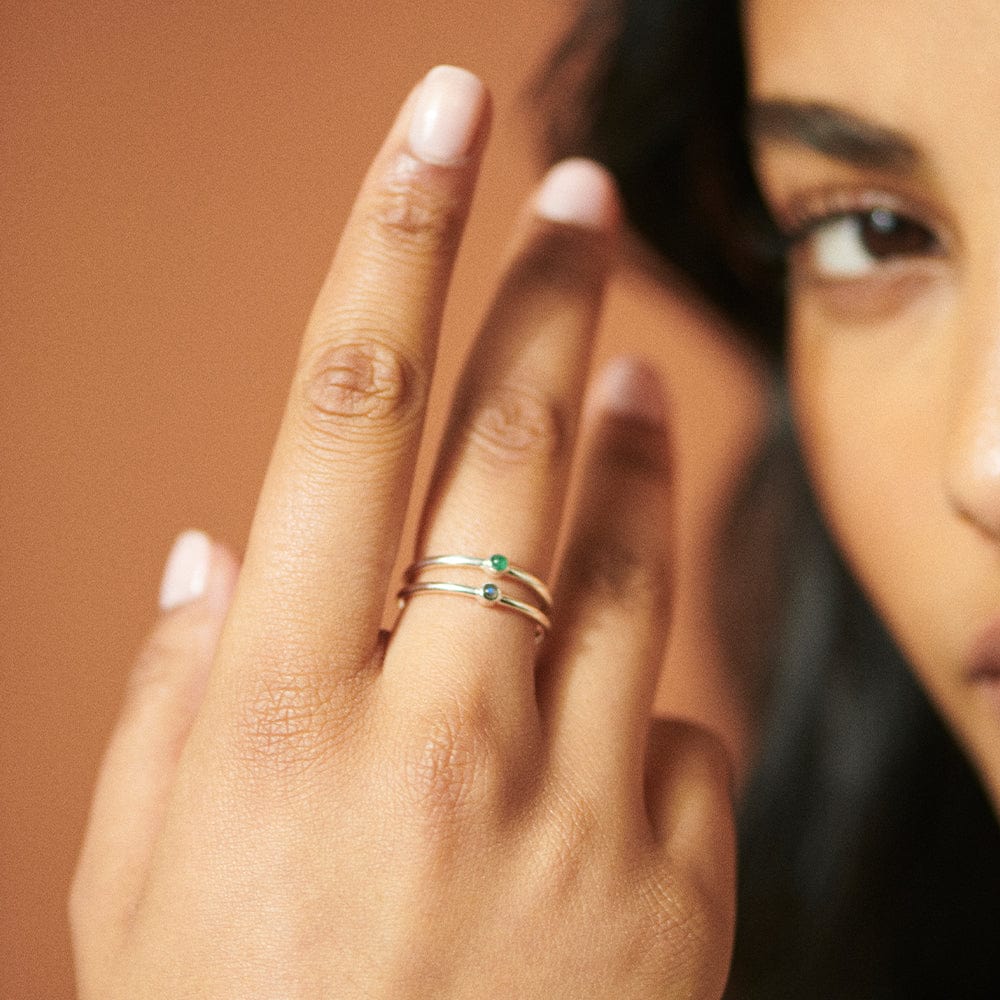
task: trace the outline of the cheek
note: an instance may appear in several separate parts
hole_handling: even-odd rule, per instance
[[[931,373],[937,370],[926,343],[893,331],[855,331],[826,336],[820,325],[800,316],[793,322],[789,374],[796,420],[810,473],[829,528],[860,582],[913,663],[927,665],[939,661],[943,653],[940,631],[940,582],[937,578],[943,555],[935,549],[942,542],[940,476],[942,422]]]

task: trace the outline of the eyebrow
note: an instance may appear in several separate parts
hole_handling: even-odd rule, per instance
[[[748,110],[747,125],[750,138],[755,142],[767,140],[802,145],[829,157],[863,169],[881,169],[899,173],[912,173],[922,159],[918,148],[906,137],[896,131],[875,124],[834,106],[815,102],[802,102],[780,99],[771,99],[751,103]]]

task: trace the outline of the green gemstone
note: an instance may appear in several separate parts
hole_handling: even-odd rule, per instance
[[[490,602],[496,601],[500,596],[500,589],[494,584],[485,584],[482,589],[482,595],[484,599]]]
[[[506,556],[499,554],[495,554],[490,557],[489,561],[493,570],[498,573],[503,573],[507,571],[509,567],[509,561]]]

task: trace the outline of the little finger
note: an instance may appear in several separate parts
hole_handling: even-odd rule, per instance
[[[161,614],[140,651],[130,677],[122,710],[101,764],[85,836],[70,895],[70,911],[75,938],[112,928],[129,908],[141,884],[164,813],[180,755],[200,702],[239,569],[238,560],[229,550],[200,532],[188,531],[178,536],[167,560],[160,597]]]

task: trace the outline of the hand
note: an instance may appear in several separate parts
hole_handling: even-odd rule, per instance
[[[727,762],[714,741],[690,725],[650,720],[670,614],[670,484],[667,434],[655,375],[638,362],[619,361],[593,392],[581,506],[574,512],[552,604],[552,631],[540,646],[528,616],[445,593],[412,596],[390,636],[379,630],[409,493],[444,296],[486,134],[489,102],[479,81],[462,71],[439,67],[410,95],[364,183],[311,318],[241,568],[223,547],[188,536],[187,558],[202,545],[208,576],[202,597],[165,610],[142,653],[100,775],[70,903],[82,998],[558,998],[719,997],[725,985],[733,925],[733,833]],[[613,255],[618,208],[610,178],[593,163],[571,160],[553,169],[518,222],[517,252],[478,340],[456,399],[419,534],[418,555],[502,553],[542,578],[551,570],[601,288]],[[440,567],[423,577],[478,584],[482,573]],[[501,584],[520,600],[539,602],[514,580]]]

